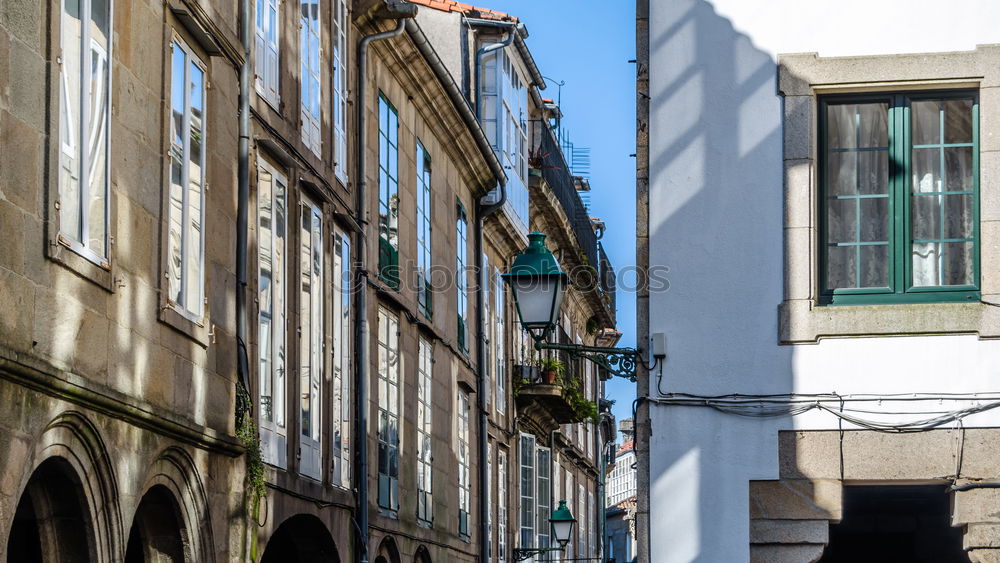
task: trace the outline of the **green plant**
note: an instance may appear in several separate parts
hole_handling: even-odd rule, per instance
[[[598,411],[596,403],[585,398],[580,389],[580,382],[574,378],[562,378],[561,381],[563,398],[570,404],[575,416],[576,422],[580,422],[589,421],[595,423],[600,423],[600,415]]]
[[[264,478],[264,464],[260,447],[259,430],[253,419],[249,410],[241,415],[237,430],[237,437],[245,449],[245,493],[250,506],[254,508],[255,513],[259,508],[260,502],[266,495],[266,486]]]
[[[538,363],[539,369],[544,372],[549,371],[554,371],[557,376],[562,376],[565,370],[565,364],[554,358],[543,358]]]

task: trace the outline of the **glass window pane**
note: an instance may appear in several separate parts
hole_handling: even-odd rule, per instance
[[[973,205],[973,196],[968,194],[945,195],[944,204],[945,218],[943,239],[973,238],[973,221],[974,212]]]
[[[826,165],[827,191],[829,195],[854,195],[857,191],[858,178],[857,169],[857,153],[850,152],[829,153]]]
[[[91,37],[95,42],[91,54],[90,103],[88,137],[88,169],[85,174],[88,179],[88,199],[86,212],[88,216],[87,246],[102,256],[106,255],[107,227],[107,200],[108,180],[107,176],[108,82],[107,37]],[[91,7],[96,10],[101,1],[95,0]],[[107,6],[103,5],[102,9],[106,11]]]
[[[947,286],[966,285],[972,285],[974,281],[974,244],[970,242],[963,242],[959,243],[944,243],[944,254],[942,258],[942,266],[941,285]]]
[[[912,246],[912,285],[918,287],[935,286],[939,285],[940,273],[940,265],[943,247],[942,243],[930,242],[920,243],[914,242]]]
[[[944,149],[945,171],[944,189],[948,191],[958,191],[971,190],[973,187],[973,147],[951,147]]]
[[[889,201],[888,197],[877,197],[873,198],[863,198],[858,200],[861,211],[860,226],[861,242],[871,242],[888,241],[889,235],[889,215],[888,213]]]
[[[940,148],[927,148],[925,149],[914,149],[912,152],[912,188],[913,192],[920,193],[937,192],[942,190],[941,173]]]
[[[854,198],[848,199],[829,199],[827,207],[827,241],[831,243],[842,242],[852,242],[857,240],[857,204]]]
[[[857,124],[859,128],[858,147],[886,147],[888,143],[888,103],[865,103],[857,105]]]
[[[182,164],[179,159],[171,158],[170,171],[171,179],[169,188],[168,231],[167,251],[168,285],[168,299],[180,305],[182,271],[183,204]]]
[[[970,98],[960,100],[948,100],[944,101],[944,133],[945,143],[971,143],[973,139],[972,109],[973,102]]]
[[[835,246],[830,246],[827,250],[827,283],[828,289],[851,288],[856,286],[856,249],[852,246],[841,247]]]
[[[914,101],[911,105],[912,144],[917,145],[941,144],[940,128],[941,110],[939,101],[934,100]]]
[[[889,189],[888,182],[888,173],[889,165],[888,150],[879,150],[857,153],[858,169],[857,178],[858,192],[864,194],[887,194]]]
[[[861,287],[889,287],[889,282],[888,276],[889,268],[888,245],[869,245],[860,247],[861,253]]]
[[[932,195],[915,195],[911,196],[911,236],[916,240],[936,239],[941,237],[942,196]]]

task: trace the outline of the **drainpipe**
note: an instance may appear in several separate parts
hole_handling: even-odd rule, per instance
[[[236,415],[236,425],[240,424],[242,418],[248,414],[251,409],[247,344],[247,321],[248,231],[249,195],[249,153],[250,119],[249,99],[250,91],[250,48],[251,32],[250,27],[251,13],[250,0],[240,0],[240,39],[244,54],[244,60],[239,70],[238,169],[238,191],[236,237],[236,274],[237,278],[236,299],[236,331],[238,384],[243,388],[237,392]]]
[[[477,50],[474,63],[475,111],[477,119],[481,120],[481,100],[480,96],[481,88],[481,60],[487,54],[510,45],[514,40],[522,24],[503,24],[503,26],[509,29],[506,39],[501,42],[489,44],[482,47]]]
[[[369,364],[368,355],[370,345],[368,323],[367,296],[367,254],[366,243],[368,219],[366,185],[366,118],[367,54],[368,46],[373,42],[399,36],[404,31],[405,19],[416,17],[416,5],[394,0],[390,0],[376,14],[375,18],[399,20],[393,30],[367,35],[361,39],[358,49],[357,105],[356,126],[357,135],[356,154],[357,167],[356,176],[356,216],[361,227],[355,238],[356,254],[354,284],[356,295],[355,348],[357,411],[355,432],[357,448],[356,482],[358,487],[357,500],[358,523],[361,546],[357,551],[359,563],[367,563],[369,558],[368,543],[369,530],[368,509],[368,440]]]

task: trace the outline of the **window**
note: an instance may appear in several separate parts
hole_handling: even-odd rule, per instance
[[[492,458],[493,445],[488,441],[487,446],[486,458],[488,481],[486,493],[487,519],[487,548],[486,561],[490,563],[494,560],[493,549],[493,525],[494,521],[493,512],[493,490],[495,479],[492,469],[493,465]]]
[[[205,67],[184,41],[176,38],[172,46],[170,144],[169,149],[170,168],[168,215],[169,226],[167,242],[167,296],[170,304],[178,307],[196,319],[202,317],[204,294],[204,238],[203,234],[205,188]]]
[[[350,238],[345,232],[335,229],[333,236],[333,292],[334,296],[332,305],[333,371],[333,401],[331,409],[333,421],[331,481],[335,486],[350,487],[351,465],[351,383],[352,377],[349,358],[353,356],[351,348],[351,326],[350,319],[352,279],[350,265]]]
[[[323,273],[323,245],[322,210],[318,205],[303,196],[299,238],[300,261],[299,322],[299,344],[300,442],[299,449],[301,474],[316,479],[321,479],[321,447],[320,442],[321,400],[321,383],[323,376],[323,344],[324,340],[323,321],[324,308],[323,295],[324,286]]]
[[[508,202],[522,228],[526,231],[529,223],[529,197],[527,187],[528,170],[527,149],[527,91],[516,64],[507,54],[505,48],[483,58],[480,119],[485,133],[505,168],[509,170],[507,189]]]
[[[572,473],[567,470],[566,475],[566,482],[565,499],[568,507],[572,512],[574,505],[573,501],[574,483],[574,478]],[[574,543],[571,536],[566,546],[566,550],[564,553],[566,559],[572,559],[575,553],[574,548]],[[578,515],[582,513],[576,511],[577,526],[574,526],[573,532],[577,533],[579,529],[582,518]]]
[[[60,240],[90,260],[106,268],[110,268],[108,243],[109,239],[109,119],[110,97],[108,56],[111,50],[111,26],[110,0],[64,0],[61,15],[60,119],[59,189],[58,202]],[[200,133],[200,115],[197,124]]]
[[[588,503],[587,501],[588,511],[585,515],[585,520],[588,530],[588,541],[592,556],[598,555],[598,551],[596,541],[596,527],[593,523],[597,520],[592,520],[590,516],[593,513],[596,517],[597,510],[594,493],[588,490]]]
[[[418,305],[422,313],[428,318],[433,318],[433,297],[431,280],[432,252],[431,233],[432,229],[431,212],[431,158],[422,144],[418,140],[416,144],[417,212],[417,293]]]
[[[458,437],[459,509],[459,535],[463,537],[469,537],[469,519],[471,511],[471,494],[470,445],[469,429],[470,407],[469,394],[460,390],[457,397]]]
[[[456,225],[456,268],[457,320],[458,348],[464,352],[468,352],[468,293],[468,284],[466,267],[467,247],[467,218],[464,206],[457,200],[456,205],[457,216]]]
[[[418,450],[417,455],[417,519],[428,524],[433,521],[433,497],[432,493],[433,473],[433,451],[432,446],[433,434],[432,377],[433,350],[432,343],[420,336],[418,344],[417,427]]]
[[[536,496],[535,492],[536,480],[535,468],[536,458],[534,436],[521,433],[519,442],[520,446],[520,548],[534,547],[536,516],[535,508]]]
[[[583,482],[578,482],[577,509],[577,514],[582,515],[577,517],[579,521],[575,531],[577,535],[577,556],[585,556],[586,552],[586,537],[585,533],[589,523],[589,519],[586,510],[586,491]]]
[[[380,308],[378,328],[378,428],[377,432],[378,446],[378,504],[381,508],[393,511],[398,510],[399,499],[398,487],[399,411],[399,376],[398,317],[384,308]]]
[[[536,482],[537,522],[536,526],[537,538],[535,546],[544,548],[550,546],[550,536],[549,538],[552,496],[550,476],[551,472],[551,453],[550,448],[536,447]],[[552,560],[548,556],[543,556],[542,560]]]
[[[498,514],[497,523],[498,545],[498,563],[506,563],[507,559],[507,542],[508,502],[507,492],[508,480],[508,454],[507,450],[498,448]]]
[[[259,308],[258,331],[259,381],[259,426],[262,456],[266,462],[283,468],[287,467],[287,428],[285,416],[286,400],[286,337],[285,333],[287,309],[286,294],[287,249],[287,179],[261,159],[257,184],[258,218],[258,296]]]
[[[484,318],[483,323],[484,330],[482,334],[483,341],[483,363],[485,367],[483,379],[488,384],[483,387],[486,408],[490,408],[493,400],[493,386],[491,382],[494,376],[494,366],[492,362],[493,352],[493,342],[492,333],[495,328],[493,320],[493,307],[490,297],[490,285],[491,279],[487,274],[490,270],[488,255],[482,254],[482,269],[476,269],[476,283],[482,290],[483,314]]]
[[[300,7],[300,108],[302,135],[303,142],[311,150],[319,156],[321,146],[320,122],[321,118],[320,23],[320,7],[319,0],[301,0]]]
[[[978,142],[978,96],[972,92],[927,93],[826,97],[821,100],[821,148],[823,268],[821,272],[824,303],[847,304],[979,300]]]
[[[347,99],[348,93],[348,60],[347,39],[348,27],[347,4],[346,0],[333,0],[333,9],[334,13],[332,33],[333,93],[334,172],[343,183],[347,184],[347,138],[346,134],[348,105]]]
[[[496,362],[495,375],[496,398],[495,403],[497,412],[503,414],[506,409],[506,360],[505,356],[506,338],[505,317],[506,313],[505,302],[505,288],[499,269],[494,269],[495,290],[494,294],[495,300],[495,320],[494,324],[495,336]]]
[[[395,289],[399,289],[398,253],[398,112],[381,93],[379,99],[379,235],[379,277],[386,283]]]
[[[257,92],[269,103],[277,108],[280,102],[279,89],[279,66],[280,0],[256,0],[255,46],[255,84]]]

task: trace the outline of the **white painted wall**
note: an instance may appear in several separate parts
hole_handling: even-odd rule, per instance
[[[978,44],[1000,43],[1000,1],[956,0],[947,3],[922,0],[848,0],[835,3],[794,0],[650,0],[650,264],[668,266],[670,289],[650,296],[650,331],[667,333],[669,358],[664,366],[661,387],[664,391],[702,394],[815,392],[868,393],[988,391],[1000,388],[1000,342],[979,340],[974,336],[830,339],[811,346],[777,346],[777,307],[782,298],[783,241],[781,102],[776,93],[776,54],[810,52],[831,56],[970,50]],[[777,478],[777,430],[794,428],[837,428],[837,418],[821,412],[785,419],[746,419],[701,408],[653,406],[651,410],[651,561],[732,563],[749,560],[748,480]],[[965,419],[965,426],[1000,425],[1000,412]],[[927,409],[927,405],[884,405],[884,409]],[[649,395],[658,395],[654,371]],[[933,410],[951,409],[935,402]]]

